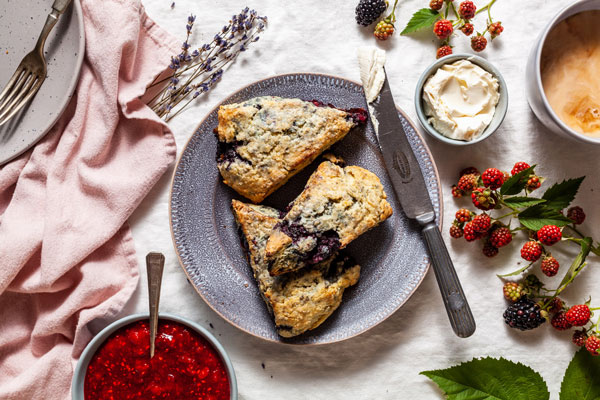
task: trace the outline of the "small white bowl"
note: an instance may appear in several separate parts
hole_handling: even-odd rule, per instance
[[[567,6],[554,17],[543,30],[532,48],[527,62],[526,71],[526,87],[528,103],[536,116],[540,121],[544,125],[553,132],[565,137],[572,138],[585,143],[598,145],[600,142],[600,138],[595,138],[589,137],[574,130],[568,126],[557,116],[547,100],[542,83],[541,74],[541,57],[545,42],[547,37],[550,32],[558,23],[571,16],[584,11],[596,10],[600,10],[600,0],[582,0]]]
[[[142,319],[149,319],[148,313],[130,315],[116,321],[106,327],[95,336],[85,348],[76,366],[73,377],[71,391],[73,400],[84,400],[84,385],[85,377],[90,361],[98,349],[106,340],[110,335],[120,328]],[[175,315],[160,313],[159,319],[175,321],[189,328],[208,341],[220,356],[225,368],[230,385],[230,400],[238,400],[238,395],[237,382],[232,363],[224,348],[216,338],[216,337],[204,328],[193,321]]]
[[[428,134],[441,141],[452,145],[456,145],[460,146],[469,145],[483,141],[494,133],[504,120],[508,107],[508,95],[507,86],[499,70],[484,58],[472,54],[462,53],[445,56],[439,59],[425,69],[418,81],[416,88],[414,101],[418,119],[422,126]],[[440,133],[428,122],[428,118],[425,114],[423,104],[423,88],[428,78],[434,74],[439,68],[446,64],[449,64],[462,59],[465,59],[487,71],[497,79],[499,83],[499,91],[500,97],[492,120],[480,136],[475,139],[470,141],[466,141],[449,138]]]

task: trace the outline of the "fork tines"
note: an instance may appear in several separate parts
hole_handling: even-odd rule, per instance
[[[0,126],[6,122],[23,107],[32,96],[37,92],[43,81],[43,78],[21,65],[17,69],[0,95]]]

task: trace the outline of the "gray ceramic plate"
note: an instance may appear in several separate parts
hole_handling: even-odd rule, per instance
[[[62,16],[48,38],[45,47],[45,54],[48,65],[47,78],[32,101],[7,123],[0,128],[0,165],[20,155],[40,140],[54,124],[68,103],[77,84],[79,73],[83,60],[85,44],[82,12],[79,0],[74,0],[72,4]],[[52,8],[53,0],[4,0],[0,12],[0,91],[3,89],[24,56],[33,49],[48,15]]]
[[[229,322],[248,333],[272,341],[300,344],[316,344],[340,341],[365,331],[386,319],[406,301],[423,279],[429,264],[428,255],[417,224],[407,219],[396,199],[382,162],[371,125],[351,131],[346,138],[332,147],[334,153],[343,157],[348,164],[365,167],[380,177],[394,210],[394,215],[381,225],[360,237],[348,246],[348,251],[362,266],[361,278],[356,286],[347,290],[340,308],[318,328],[290,340],[278,337],[273,322],[254,282],[250,268],[247,264],[230,207],[231,198],[244,199],[221,182],[215,161],[216,143],[213,130],[217,125],[217,106],[204,120],[190,139],[182,153],[174,174],[170,201],[172,234],[180,262],[191,283],[209,306]],[[315,99],[344,108],[361,107],[366,108],[362,87],[356,83],[336,77],[312,74],[293,74],[274,77],[254,83],[229,97],[223,103],[239,102],[256,96],[273,95],[311,100]],[[400,112],[402,122],[423,171],[437,215],[441,215],[441,193],[435,165],[425,144],[412,123]],[[282,209],[300,193],[309,176],[317,166],[316,161],[265,200],[264,204]]]

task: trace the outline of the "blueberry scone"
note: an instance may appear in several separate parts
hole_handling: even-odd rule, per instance
[[[281,186],[295,174],[312,162],[318,155],[345,136],[353,127],[366,121],[367,115],[364,109],[341,110],[322,103],[268,96],[251,99],[242,103],[221,106],[218,112],[218,124],[216,135],[218,140],[217,151],[217,165],[225,183],[240,194],[256,203],[260,202]]]
[[[345,289],[357,283],[360,272],[360,266],[354,263],[347,257],[336,255],[310,268],[278,277],[271,277],[264,255],[267,240],[272,229],[280,220],[278,211],[269,207],[246,204],[233,199],[232,206],[248,255],[252,270],[262,296],[270,312],[274,316],[277,332],[283,337],[292,337],[317,327],[331,315],[339,307]]]
[[[271,275],[280,275],[310,265],[316,264],[332,256],[338,249],[342,249],[359,236],[388,218],[393,212],[380,181],[376,175],[365,169],[355,166],[343,167],[329,161],[324,161],[310,177],[303,191],[288,208],[288,212],[274,228],[266,244],[266,255]]]

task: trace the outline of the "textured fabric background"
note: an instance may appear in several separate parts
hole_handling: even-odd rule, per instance
[[[233,359],[238,379],[241,399],[437,399],[442,397],[436,386],[418,372],[424,370],[445,368],[473,357],[500,356],[529,365],[540,372],[548,383],[552,399],[556,399],[564,371],[576,349],[570,342],[570,334],[553,331],[547,326],[536,331],[523,333],[507,329],[501,317],[505,304],[501,294],[502,282],[494,275],[516,269],[520,239],[491,261],[482,255],[480,245],[451,240],[446,232],[457,206],[469,204],[466,200],[458,202],[451,197],[449,188],[461,168],[471,165],[510,169],[515,161],[522,160],[539,164],[538,171],[551,182],[569,177],[588,175],[575,202],[584,207],[589,217],[583,230],[600,238],[598,199],[597,194],[600,189],[598,148],[557,137],[538,123],[528,106],[524,91],[524,68],[530,48],[542,28],[567,3],[556,0],[499,0],[493,9],[495,18],[504,22],[505,32],[481,54],[500,69],[509,87],[509,111],[501,129],[491,138],[477,145],[457,148],[427,138],[439,170],[445,198],[444,234],[478,324],[477,332],[469,339],[457,339],[450,329],[433,274],[428,275],[421,286],[404,307],[383,323],[364,334],[344,342],[322,347],[297,347],[271,344],[248,335],[231,326],[212,311],[187,282],[173,249],[168,220],[169,172],[164,176],[131,219],[138,260],[141,266],[146,252],[153,250],[163,251],[167,258],[161,310],[189,317],[206,326],[210,323]],[[178,155],[204,115],[233,91],[256,80],[280,73],[315,71],[359,80],[355,51],[359,45],[376,45],[370,29],[360,29],[353,19],[356,1],[241,1],[176,0],[175,9],[170,9],[171,0],[143,0],[149,15],[174,35],[183,38],[186,16],[191,13],[198,15],[195,38],[198,45],[211,38],[231,15],[247,5],[270,17],[269,27],[258,43],[225,72],[222,82],[191,109],[170,122],[178,144]],[[436,42],[428,31],[411,37],[395,37],[379,45],[388,51],[387,69],[397,104],[416,121],[413,99],[416,82],[421,72],[435,57]],[[590,295],[600,301],[598,258],[592,256],[589,268],[565,294],[568,301],[577,302]],[[403,27],[414,11],[429,4],[424,0],[399,0],[397,28]],[[143,280],[126,312],[146,310],[146,284]],[[563,246],[552,251],[565,265],[574,248]],[[455,52],[468,49],[468,41],[462,34],[454,39]],[[481,15],[475,29],[483,30],[484,19]],[[475,0],[479,7],[486,2]]]

